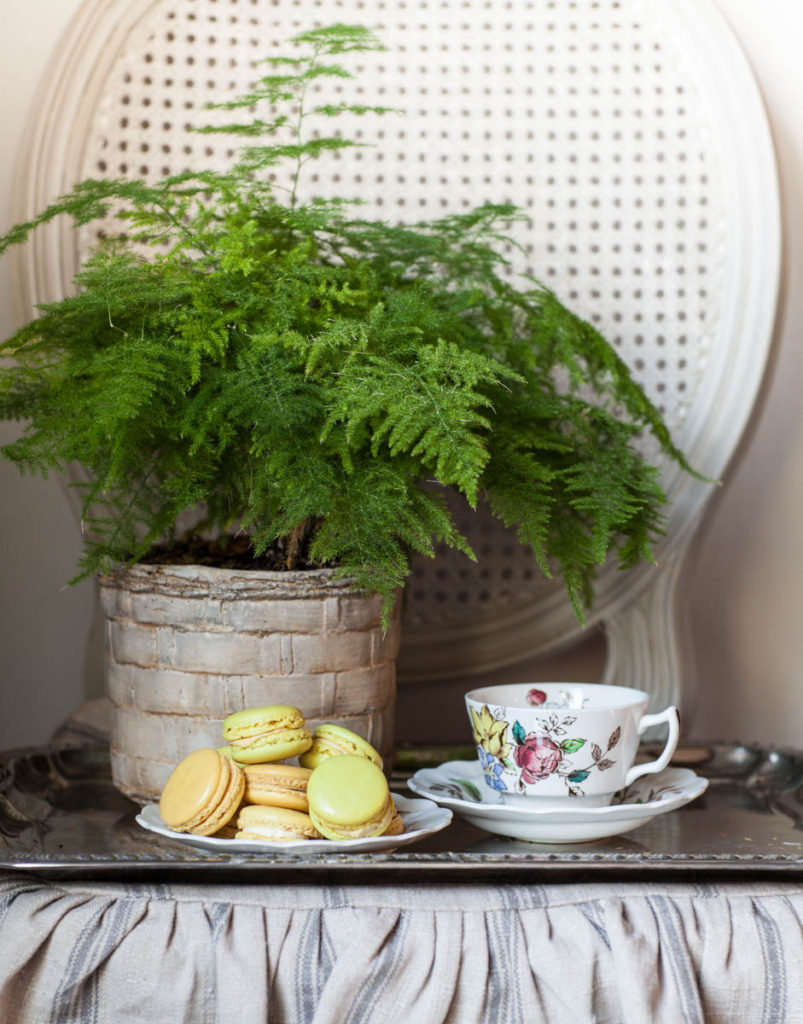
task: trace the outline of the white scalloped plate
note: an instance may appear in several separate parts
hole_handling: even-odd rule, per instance
[[[702,794],[708,786],[708,780],[685,768],[670,768],[642,778],[633,783],[614,804],[603,807],[585,807],[580,799],[576,807],[551,808],[535,806],[531,808],[505,804],[501,793],[488,788],[479,761],[450,761],[434,769],[421,769],[414,774],[408,784],[411,790],[453,811],[473,824],[489,832],[534,842],[557,843],[586,842],[622,834],[639,827],[657,816],[683,806]]]
[[[194,835],[172,831],[161,820],[157,805],[151,804],[144,807],[136,818],[137,823],[142,827],[172,840],[220,852],[273,852],[293,854],[365,852],[387,851],[416,842],[445,828],[452,821],[452,811],[427,800],[410,799],[393,793],[393,798],[404,825],[404,832],[399,835],[340,841],[322,840],[304,840],[285,842],[227,839]]]

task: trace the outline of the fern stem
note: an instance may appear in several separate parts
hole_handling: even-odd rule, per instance
[[[305,117],[304,106],[308,84],[305,78],[299,92],[299,106],[295,129],[295,138],[298,146],[302,147],[302,128]],[[300,151],[297,158],[290,199],[291,209],[295,209],[297,201],[297,191],[301,170],[304,164],[303,155]],[[321,46],[316,46],[310,59],[307,68],[308,73],[314,68],[321,51]]]
[[[295,570],[303,559],[304,554],[310,534],[315,524],[313,518],[307,517],[292,530],[289,536],[288,547],[288,551],[285,563],[287,570]]]
[[[148,481],[155,471],[159,463],[159,453],[157,453],[151,464],[151,466],[134,490],[130,498],[121,509],[117,516],[114,530],[107,544],[110,551],[115,551],[117,539],[123,526],[129,522],[129,514],[135,505],[146,486]],[[89,509],[86,505],[83,513],[88,513]]]

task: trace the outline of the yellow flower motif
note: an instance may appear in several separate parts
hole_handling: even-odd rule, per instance
[[[498,758],[505,758],[509,752],[509,745],[506,741],[507,722],[494,719],[487,705],[483,705],[480,714],[474,708],[470,708],[473,734],[476,743],[489,754]]]

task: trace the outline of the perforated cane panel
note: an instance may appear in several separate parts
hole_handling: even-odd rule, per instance
[[[231,155],[228,139],[187,135],[184,128],[216,120],[203,104],[235,96],[256,78],[255,59],[286,51],[286,39],[299,30],[336,21],[370,24],[382,37],[388,52],[350,58],[359,80],[334,87],[335,97],[397,107],[405,113],[344,121],[342,131],[374,146],[327,156],[309,167],[301,186],[304,197],[341,195],[363,199],[370,215],[402,221],[430,218],[485,202],[511,201],[527,212],[530,220],[511,229],[524,251],[510,250],[511,274],[533,273],[604,332],[634,369],[682,444],[716,341],[729,235],[721,156],[711,144],[712,113],[678,37],[661,21],[660,4],[635,0],[393,0],[174,0],[153,6],[129,36],[105,84],[88,137],[82,175],[158,176],[200,166],[220,166]],[[476,565],[453,553],[416,563],[406,609],[405,647],[432,643],[429,675],[484,669],[463,643],[435,642],[444,632],[464,637],[518,614],[555,585],[543,583],[532,559],[489,517],[458,512],[479,560]],[[529,630],[524,627],[508,641],[510,662],[529,652]],[[84,252],[93,239],[81,237]]]

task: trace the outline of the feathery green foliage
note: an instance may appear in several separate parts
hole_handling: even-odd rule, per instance
[[[220,106],[236,114],[257,107],[252,120],[199,130],[230,133],[245,143],[228,171],[176,175],[157,182],[88,179],[0,241],[0,253],[61,213],[84,225],[119,207],[124,233],[100,243],[77,277],[78,294],[49,304],[1,347],[14,362],[0,371],[0,416],[28,421],[22,437],[2,450],[22,470],[46,474],[78,461],[90,474],[82,498],[87,537],[80,575],[139,560],[173,533],[180,513],[203,508],[202,529],[249,531],[258,554],[279,538],[309,537],[309,558],[335,565],[359,587],[383,594],[387,610],[409,571],[411,552],[433,555],[436,540],[471,553],[438,494],[421,486],[428,479],[459,490],[473,506],[482,499],[531,548],[546,575],[559,568],[578,616],[591,598],[595,570],[614,549],[624,568],[650,557],[650,541],[660,529],[663,495],[655,471],[632,447],[644,427],[653,431],[664,450],[685,466],[658,414],[607,341],[534,280],[523,290],[506,283],[501,247],[516,209],[500,204],[407,227],[360,219],[358,208],[342,201],[298,202],[298,181],[306,162],[356,144],[337,135],[309,134],[308,125],[346,113],[383,113],[385,108],[309,102],[311,84],[350,75],[335,58],[380,46],[365,28],[337,25],[295,36],[296,56],[269,60],[270,70],[248,95]],[[270,169],[289,161],[293,184],[288,197],[271,180]]]

